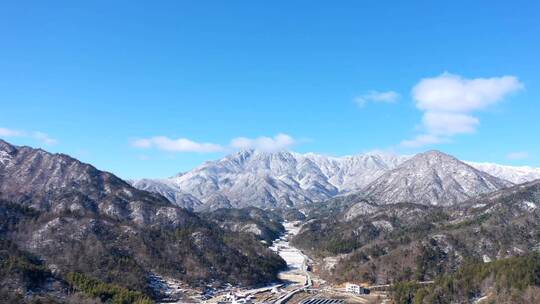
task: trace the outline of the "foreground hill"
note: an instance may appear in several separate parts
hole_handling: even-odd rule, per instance
[[[260,240],[265,242],[266,244],[271,245],[273,241],[286,231],[283,225],[282,226],[283,219],[281,215],[275,212],[268,210],[264,210],[254,207],[247,207],[240,209],[223,208],[214,211],[201,214],[202,217],[216,224],[220,227],[225,230],[241,233],[247,233],[255,235]]]
[[[78,273],[105,283],[112,283],[156,297],[147,284],[150,273],[172,276],[192,285],[229,283],[248,285],[275,280],[278,271],[285,266],[284,261],[268,250],[252,234],[242,234],[226,231],[186,210],[173,205],[163,196],[136,189],[110,173],[100,171],[90,165],[82,163],[66,155],[54,154],[27,147],[18,147],[0,140],[0,153],[2,157],[0,164],[0,237],[4,252],[25,252],[37,260],[48,276],[67,284],[70,273]],[[22,281],[9,281],[22,293],[40,288]],[[1,263],[8,263],[12,254],[0,255]]]
[[[17,147],[0,140],[0,152],[3,156],[0,166],[0,199],[22,205],[38,211],[56,214],[67,212],[72,212],[82,216],[104,216],[111,219],[128,222],[145,227],[151,226],[176,228],[191,224],[199,220],[194,215],[183,209],[172,206],[169,201],[160,195],[136,189],[112,174],[98,170],[92,166],[78,161],[66,155],[49,153],[40,149],[33,149],[29,147]]]
[[[322,273],[327,279],[337,282],[352,281],[376,283],[384,283],[414,280],[424,281],[434,279],[441,275],[452,273],[466,261],[472,259],[488,262],[538,251],[540,240],[540,180],[515,186],[471,199],[451,207],[445,207],[407,203],[402,203],[387,205],[377,205],[363,199],[347,197],[341,202],[337,197],[328,205],[313,209],[307,222],[292,242],[309,253],[320,261]]]
[[[453,273],[439,276],[433,284],[421,285],[414,282],[402,282],[393,286],[391,293],[395,303],[483,303],[514,304],[531,304],[540,303],[540,253],[531,253],[520,256],[502,259],[492,262],[487,262],[471,259]]]

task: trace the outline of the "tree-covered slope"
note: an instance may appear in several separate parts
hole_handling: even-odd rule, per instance
[[[265,247],[252,235],[225,230],[196,214],[173,205],[164,197],[136,189],[110,173],[103,172],[65,155],[54,154],[26,147],[16,147],[0,140],[0,147],[4,156],[0,168],[0,238],[13,243],[22,251],[35,255],[45,267],[63,279],[71,272],[80,273],[108,284],[114,284],[154,296],[148,284],[149,275],[154,272],[160,275],[168,275],[192,285],[221,284],[227,283],[250,285],[276,280],[278,271],[285,266],[284,261]]]

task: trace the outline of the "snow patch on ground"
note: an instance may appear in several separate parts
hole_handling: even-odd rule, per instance
[[[393,227],[391,223],[387,221],[383,220],[378,220],[380,221],[373,221],[372,224],[374,226],[378,229],[388,231],[392,231],[393,229]]]
[[[158,275],[152,272],[149,277],[149,282],[150,288],[164,296],[163,302],[159,303],[177,303],[183,296],[184,291],[182,282],[171,278],[166,278]]]
[[[286,270],[279,273],[279,277],[284,280],[292,282],[296,284],[303,284],[305,281],[304,265],[307,261],[307,257],[298,249],[292,246],[289,242],[290,239],[299,232],[301,227],[299,222],[292,223],[290,222],[284,222],[283,224],[286,230],[285,234],[273,242],[273,246],[269,248],[279,254],[285,261],[288,267]]]
[[[241,229],[243,232],[252,233],[258,236],[260,236],[262,235],[262,231],[261,230],[256,224],[252,223],[247,225],[246,225]]]
[[[526,209],[531,211],[537,209],[537,205],[535,203],[528,201],[524,201],[521,203],[524,208],[525,209]]]
[[[483,296],[481,297],[480,297],[474,300],[474,303],[477,304],[482,303],[488,300],[490,298],[487,296]]]
[[[378,208],[372,205],[365,202],[360,202],[355,204],[346,212],[345,216],[345,220],[350,220],[358,216],[362,215],[366,215],[374,213],[378,210]]]
[[[286,262],[289,269],[294,270],[301,269],[304,259],[304,257],[300,250],[291,246],[289,242],[289,238],[297,234],[300,230],[300,226],[294,223],[290,222],[285,222],[284,225],[286,231],[285,235],[274,241],[274,245],[270,249],[277,252]]]
[[[11,159],[11,155],[10,155],[5,151],[0,151],[0,163],[2,163],[2,165],[6,165],[10,163]]]
[[[287,262],[287,266],[291,269],[301,269],[303,262],[304,259],[299,250],[295,249],[283,249],[279,251],[279,255]]]

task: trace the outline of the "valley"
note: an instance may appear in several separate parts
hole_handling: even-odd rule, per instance
[[[224,171],[247,176],[240,179],[245,187],[211,190],[214,203],[201,203],[193,193],[181,196],[204,209],[179,206],[174,193],[160,193],[164,188],[138,189],[114,175],[67,156],[0,141],[0,258],[2,275],[0,299],[22,298],[22,304],[36,299],[69,304],[86,298],[91,303],[259,303],[292,304],[335,300],[340,303],[405,303],[395,299],[432,299],[441,296],[441,290],[458,289],[447,280],[473,282],[464,287],[466,293],[454,292],[441,303],[470,302],[476,299],[499,299],[511,291],[520,296],[536,296],[536,266],[540,267],[536,255],[540,250],[540,179],[518,184],[491,175],[440,151],[429,151],[399,160],[373,155],[341,160],[285,153],[240,153],[219,164]],[[521,275],[529,279],[508,281],[498,278],[506,287],[493,290],[490,274]],[[355,173],[347,177],[333,166],[342,162],[361,163],[363,167],[347,169]],[[360,190],[341,193],[341,188],[356,180],[373,179]],[[232,175],[206,177],[231,186]],[[286,186],[269,177],[276,174],[299,187]],[[484,269],[481,277],[469,278],[474,269]],[[347,286],[357,286],[358,293],[347,290]],[[341,186],[323,182],[341,180]],[[251,203],[245,206],[231,195]],[[323,174],[314,180],[313,169]],[[246,192],[233,194],[230,189],[236,188]],[[362,171],[375,164],[378,169]],[[261,173],[265,182],[259,183]],[[370,177],[359,178],[360,173]]]
[[[540,56],[540,0],[510,1],[102,1],[7,1],[0,3],[0,304],[540,304]]]
[[[175,300],[170,299],[161,303],[196,303],[202,301],[206,303],[267,303],[282,304],[286,303],[297,304],[312,298],[323,298],[338,299],[350,303],[385,303],[383,299],[387,299],[387,291],[375,291],[370,295],[354,295],[346,291],[343,286],[331,284],[321,279],[313,269],[315,262],[299,249],[290,244],[293,237],[297,235],[303,223],[299,221],[291,222],[284,221],[285,232],[274,241],[271,250],[276,252],[287,262],[287,268],[278,274],[280,282],[256,288],[242,288],[231,286],[223,289],[202,291],[198,290],[190,290],[172,281],[168,282],[170,288],[175,288],[179,291],[176,295],[182,297]],[[388,290],[387,286],[375,286],[375,289]]]

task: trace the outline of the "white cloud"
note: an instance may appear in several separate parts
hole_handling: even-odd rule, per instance
[[[530,157],[529,153],[525,151],[515,151],[517,152],[512,152],[508,154],[507,153],[507,158],[511,160],[521,160],[526,159]]]
[[[295,139],[288,135],[280,133],[272,138],[263,136],[251,139],[252,138],[241,137],[235,138],[231,140],[230,147],[237,149],[254,149],[268,152],[272,152],[276,151],[285,150],[289,148],[296,143]]]
[[[18,130],[9,129],[5,128],[0,128],[0,136],[7,137],[18,137],[23,136],[23,132]]]
[[[152,139],[150,138],[139,138],[141,139],[136,139],[131,141],[131,145],[134,147],[141,148],[151,148],[153,144]]]
[[[57,143],[58,141],[47,134],[43,132],[38,131],[34,131],[30,132],[22,130],[17,130],[5,128],[0,128],[0,136],[5,137],[21,137],[34,139],[47,145],[53,145]]]
[[[35,139],[47,145],[53,145],[57,143],[58,142],[56,139],[52,138],[47,134],[42,132],[37,131],[35,132],[31,132],[30,136]]]
[[[202,143],[184,138],[172,139],[165,136],[159,136],[147,138],[141,138],[135,139],[130,142],[131,146],[138,148],[145,149],[153,148],[164,151],[173,152],[196,152],[200,153],[223,152],[242,149],[252,149],[269,152],[284,150],[288,149],[297,142],[294,138],[286,134],[280,133],[273,137],[269,137],[263,136],[255,138],[238,137],[231,140],[228,146],[212,143]]]
[[[446,142],[450,141],[449,140],[449,139],[437,135],[427,134],[421,134],[423,135],[419,135],[414,138],[410,140],[405,140],[400,143],[401,147],[412,148],[416,148],[421,147],[427,145],[438,144]]]
[[[399,94],[393,91],[380,92],[378,91],[370,91],[367,93],[362,95],[355,98],[354,101],[359,107],[364,107],[367,103],[371,102],[380,103],[391,103],[396,102],[399,98]]]
[[[428,134],[443,136],[449,136],[464,133],[474,133],[476,128],[480,123],[477,118],[466,114],[442,112],[426,112],[423,117],[422,122],[423,125]]]
[[[172,152],[196,152],[200,153],[219,152],[224,150],[224,148],[218,144],[208,143],[201,143],[197,142],[184,138],[172,139],[165,136],[155,136],[157,137],[137,139],[132,141],[132,146],[139,148],[158,148],[156,149]]]
[[[141,155],[137,155],[137,159],[144,161],[149,160],[150,158],[149,156],[144,154],[139,154]]]
[[[482,110],[502,100],[510,94],[525,87],[515,76],[507,76],[486,78],[466,79],[458,75],[444,73],[436,77],[423,79],[412,89],[412,95],[418,109],[424,112],[421,127],[423,133],[410,140],[402,141],[400,145],[406,147],[417,147],[451,141],[452,136],[463,134],[469,134],[475,132],[480,123],[479,119],[473,115],[474,112]]]
[[[449,74],[445,72],[439,76],[432,78],[426,78],[421,80],[413,89],[412,93],[418,108],[425,111],[468,113],[473,111],[480,110],[503,99],[507,94],[523,88],[523,84],[514,76],[507,76],[487,78],[465,79],[458,75]]]

